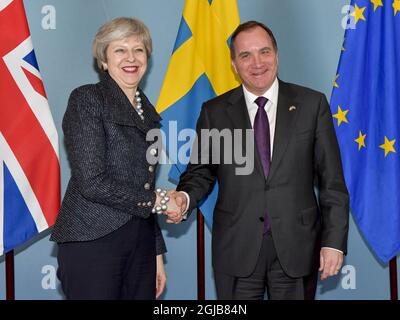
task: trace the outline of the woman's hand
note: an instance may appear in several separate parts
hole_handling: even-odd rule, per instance
[[[156,298],[158,298],[163,292],[165,288],[166,284],[166,274],[164,266],[163,257],[161,254],[156,256],[156,262]]]

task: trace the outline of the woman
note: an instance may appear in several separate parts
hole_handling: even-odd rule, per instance
[[[72,92],[63,121],[63,128],[66,146],[71,166],[71,177],[51,238],[58,243],[58,276],[67,299],[154,299],[162,293],[166,282],[162,254],[167,251],[155,214],[176,208],[166,193],[160,190],[154,191],[156,166],[147,163],[146,152],[151,143],[146,141],[146,134],[149,130],[160,127],[160,117],[138,85],[146,72],[148,60],[152,51],[152,41],[147,27],[137,19],[127,18],[117,18],[101,26],[93,41],[93,53],[102,72],[100,83],[81,86]],[[155,156],[158,150],[152,149],[149,153]]]

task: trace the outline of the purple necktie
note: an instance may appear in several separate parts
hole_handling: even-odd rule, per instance
[[[266,98],[260,95],[255,101],[259,108],[258,109],[255,117],[254,126],[255,141],[262,165],[265,177],[266,180],[269,173],[271,160],[270,162],[270,133],[269,122],[267,114],[264,108],[269,99]],[[269,220],[267,213],[265,213],[264,220],[264,232],[266,232],[270,229],[270,225]]]

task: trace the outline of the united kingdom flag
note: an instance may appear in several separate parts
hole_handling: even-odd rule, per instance
[[[22,0],[0,0],[0,255],[13,249],[47,228],[54,224],[59,209],[60,199],[60,174],[58,154],[58,135],[51,114],[33,48]]]

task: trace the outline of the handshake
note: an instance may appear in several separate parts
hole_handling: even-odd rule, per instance
[[[167,216],[166,223],[173,223],[177,224],[181,222],[187,210],[188,201],[185,193],[174,190],[170,190],[166,191],[167,190],[156,189],[156,204],[153,210],[157,213],[163,214]]]

